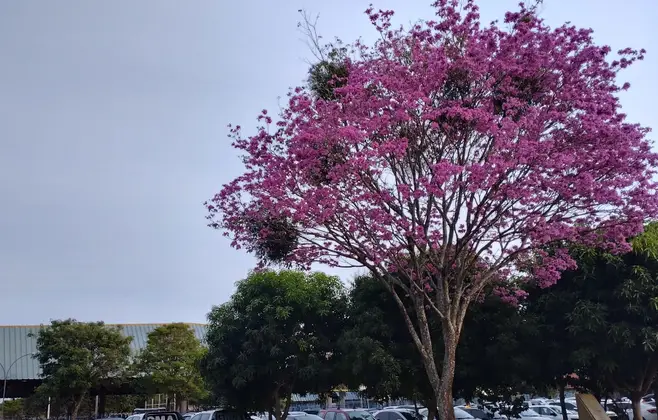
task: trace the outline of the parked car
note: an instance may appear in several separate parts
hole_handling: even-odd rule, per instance
[[[399,408],[397,409],[386,409],[376,412],[374,416],[376,420],[424,420],[424,418],[421,414],[417,413],[412,409]]]
[[[198,413],[195,412],[190,412],[183,414],[183,419],[186,420],[191,420],[192,417]]]
[[[507,415],[502,414],[502,408],[498,404],[488,403],[484,403],[482,408],[489,417],[490,419],[505,420],[509,420]]]
[[[658,417],[656,408],[655,403],[650,403],[640,402],[640,407],[643,420],[658,420]],[[631,420],[634,418],[633,414],[632,403],[631,406],[626,409],[627,416]]]
[[[478,419],[485,420],[489,420],[493,419],[493,416],[485,412],[484,410],[476,408],[463,406],[459,406],[455,408],[458,408],[464,411],[472,416],[473,418]]]
[[[523,420],[554,420],[553,418],[547,417],[542,416],[535,411],[534,411],[530,409],[527,409],[522,411],[515,417],[511,417],[513,418]]]
[[[317,415],[304,412],[293,412],[288,414],[287,419],[296,420],[322,420],[322,418]]]
[[[374,416],[369,412],[363,409],[327,409],[325,410],[321,410],[318,416],[325,420],[375,420]]]
[[[253,416],[249,416],[246,412],[242,412],[233,410],[215,409],[200,412],[195,414],[190,420],[251,420]]]
[[[565,407],[567,410],[571,410],[577,412],[577,406],[575,402],[567,401],[565,399]],[[561,405],[559,401],[555,402],[551,402],[548,404],[552,407],[561,407]]]
[[[563,416],[561,407],[557,406],[543,405],[539,405],[535,406],[530,406],[529,408],[537,413],[541,416],[551,418],[555,420],[562,420]],[[567,415],[568,419],[573,420],[578,420],[578,413],[567,409]]]
[[[633,420],[633,414],[632,403],[626,398],[615,401],[602,401],[602,406],[604,403],[608,410],[614,412],[617,417],[622,420]],[[640,405],[642,417],[645,420],[658,420],[658,416],[656,410],[655,402],[648,403],[641,401]]]
[[[457,419],[463,420],[467,420],[474,419],[474,417],[470,414],[462,409],[457,407],[454,407],[454,412],[456,420]],[[428,415],[428,410],[427,408],[423,408],[418,411],[420,415],[422,415],[424,419],[427,419]]]

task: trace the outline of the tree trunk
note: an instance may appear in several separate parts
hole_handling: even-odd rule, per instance
[[[277,388],[274,393],[274,415],[276,420],[282,420],[281,402],[279,392],[279,388]]]
[[[86,394],[87,393],[82,393],[75,402],[73,409],[71,413],[71,418],[72,420],[76,420],[80,408]]]
[[[640,392],[633,392],[632,394],[631,392],[631,397],[633,412],[633,419],[636,420],[643,420],[641,409],[641,400],[642,396]]]
[[[564,382],[560,382],[558,386],[559,386],[559,391],[560,405],[562,413],[562,416],[563,420],[569,420],[565,404],[565,386]],[[596,400],[599,401],[601,400]]]
[[[444,326],[443,330],[444,354],[442,366],[442,371],[439,386],[439,392],[437,396],[439,420],[455,420],[453,401],[453,383],[455,374],[456,352],[458,338],[454,332],[454,328]],[[444,321],[445,324],[450,321]]]
[[[283,420],[285,420],[287,417],[288,416],[292,398],[292,392],[288,393],[281,418]]]
[[[437,416],[437,403],[435,398],[431,398],[429,402],[425,403],[428,410],[428,414],[427,419],[430,420],[435,420]]]

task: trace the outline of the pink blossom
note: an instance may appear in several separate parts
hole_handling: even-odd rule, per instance
[[[303,86],[292,90],[274,128],[265,109],[260,116],[262,125],[253,136],[244,136],[238,125],[230,130],[234,147],[242,152],[245,172],[222,188],[207,207],[211,226],[229,233],[233,246],[257,253],[259,240],[271,240],[274,232],[267,229],[254,233],[254,220],[276,220],[297,236],[284,261],[306,267],[317,262],[338,266],[357,264],[382,275],[393,272],[409,281],[424,279],[423,293],[441,309],[442,302],[436,290],[448,290],[467,304],[504,273],[516,273],[532,259],[534,272],[543,286],[556,282],[561,272],[575,266],[562,244],[570,242],[601,246],[618,253],[628,249],[626,239],[642,231],[643,221],[658,214],[655,177],[657,158],[647,137],[649,129],[626,121],[617,94],[630,86],[616,83],[617,73],[643,57],[645,50],[623,49],[615,61],[609,62],[610,47],[594,45],[591,30],[565,25],[551,29],[525,6],[504,16],[505,25],[481,25],[475,2],[435,1],[437,19],[405,30],[391,29],[391,11],[368,9],[367,14],[382,36],[374,46],[354,43],[355,54],[343,62],[348,75],[331,100],[323,100]],[[550,255],[542,251],[558,248]]]

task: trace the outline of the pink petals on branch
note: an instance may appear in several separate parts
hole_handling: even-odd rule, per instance
[[[478,292],[495,277],[486,274],[503,269],[515,272],[534,255],[536,277],[546,287],[574,264],[562,246],[570,241],[603,246],[616,251],[625,249],[625,238],[641,232],[643,221],[658,215],[655,176],[658,159],[646,137],[648,129],[626,121],[616,94],[630,87],[616,82],[617,72],[642,58],[645,50],[622,49],[617,60],[608,63],[609,47],[593,45],[591,31],[567,25],[551,29],[528,8],[505,14],[505,26],[481,25],[475,2],[436,1],[437,21],[413,26],[407,31],[391,29],[391,12],[368,9],[369,18],[383,36],[372,48],[355,43],[356,54],[343,62],[348,75],[331,100],[322,100],[305,87],[293,90],[275,125],[265,109],[259,118],[263,126],[252,136],[244,138],[238,126],[231,131],[234,147],[242,152],[246,172],[224,187],[208,204],[210,224],[229,233],[234,245],[255,252],[255,236],[247,221],[259,216],[289,221],[298,236],[285,262],[307,267],[316,262],[337,265],[353,264],[384,273],[392,270],[412,278],[417,270],[409,260],[435,268],[422,270],[430,280],[421,283],[428,294],[449,278],[466,291]],[[476,266],[480,275],[468,282],[459,276]],[[519,298],[518,291],[505,298]]]

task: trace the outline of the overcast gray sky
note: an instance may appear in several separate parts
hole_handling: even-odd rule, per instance
[[[230,122],[254,128],[256,114],[263,108],[276,109],[277,99],[306,76],[308,52],[296,27],[300,7],[321,15],[319,28],[325,37],[375,39],[375,34],[363,12],[371,0],[296,1],[148,0],[4,0],[0,6],[0,324],[34,324],[65,317],[112,322],[203,322],[211,306],[228,300],[235,283],[253,266],[253,258],[230,248],[227,239],[206,227],[202,203],[242,169],[236,154],[230,147],[225,126]],[[552,26],[568,20],[595,29],[596,39],[617,49],[629,46],[648,49],[648,59],[623,74],[634,86],[622,99],[630,118],[655,128],[658,67],[658,3],[654,0],[544,0],[543,15]],[[377,1],[374,6],[398,10],[398,23],[432,17],[431,0]],[[481,1],[486,22],[500,17],[518,2],[513,0]],[[349,281],[351,273],[333,271]]]

